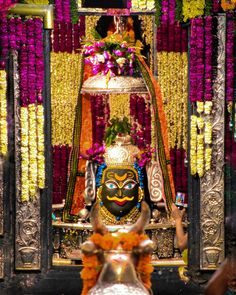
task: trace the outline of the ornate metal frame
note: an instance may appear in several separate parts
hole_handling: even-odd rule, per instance
[[[224,152],[225,106],[225,41],[226,19],[225,14],[217,17],[218,24],[217,27],[218,49],[217,68],[217,74],[214,82],[214,86],[213,90],[214,94],[213,103],[213,147],[212,158],[213,160],[212,169],[206,173],[200,180],[200,196],[201,200],[200,211],[200,268],[204,270],[215,269],[224,260],[224,162]]]

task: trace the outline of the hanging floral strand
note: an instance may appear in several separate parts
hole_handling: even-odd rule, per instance
[[[7,85],[6,74],[5,70],[0,70],[0,154],[1,156],[5,156],[7,153],[8,138],[7,135],[7,99],[6,95]]]

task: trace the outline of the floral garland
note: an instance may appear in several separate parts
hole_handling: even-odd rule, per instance
[[[233,0],[229,1],[225,0],[221,0],[221,6],[224,11],[231,10],[235,9],[236,4]]]
[[[155,7],[155,1],[153,0],[132,0],[132,9],[150,10],[153,10]]]
[[[7,100],[6,95],[7,87],[6,74],[5,70],[0,70],[0,154],[4,156],[7,154],[8,146],[7,123]]]
[[[44,188],[45,178],[44,138],[44,112],[42,103],[43,99],[42,93],[43,91],[44,75],[43,52],[42,29],[42,21],[38,18],[33,19],[28,19],[22,26],[22,45],[19,57],[20,63],[20,104],[21,106],[20,111],[21,117],[20,121],[21,127],[21,196],[22,201],[26,201],[35,196],[36,188]],[[28,75],[32,79],[27,79]]]
[[[197,112],[198,116],[193,114],[191,117],[190,134],[190,162],[191,174],[194,175],[198,174],[201,178],[205,172],[211,169],[212,153],[212,116],[211,118],[212,110],[212,101],[201,102],[197,101]]]
[[[108,121],[110,117],[110,109],[109,105],[108,96],[106,95],[91,95],[90,98],[91,102],[92,122],[93,130],[92,135],[93,139],[92,140],[93,144],[102,144],[104,138],[106,126]]]
[[[140,149],[144,149],[149,147],[151,144],[151,134],[152,130],[151,125],[151,107],[150,96],[145,94],[131,94],[130,97],[130,104],[128,108],[130,111],[130,115],[132,124],[131,131],[131,136],[133,140],[135,145],[137,145]]]
[[[179,148],[183,147],[186,151],[187,145],[187,115],[188,93],[187,84],[188,70],[187,53],[167,52],[160,52],[157,57],[158,61],[157,62],[159,71],[158,72],[158,79],[162,93],[164,104],[165,111],[167,118],[169,141],[169,145],[171,149],[175,147]]]
[[[89,238],[96,246],[104,251],[108,251],[116,249],[118,245],[121,245],[124,251],[132,251],[132,249],[136,247],[143,241],[148,239],[148,236],[144,234],[140,235],[136,233],[123,233],[118,236],[114,236],[110,233],[102,235],[95,233]],[[91,288],[95,285],[102,267],[102,263],[98,259],[97,255],[93,255],[89,256],[83,255],[82,260],[83,264],[83,268],[81,272],[81,277],[83,280],[83,286],[82,295],[86,295]],[[150,276],[153,270],[153,266],[151,264],[151,255],[143,254],[139,256],[139,260],[137,265],[136,270],[146,288],[149,289],[151,288],[151,283]]]
[[[202,16],[204,15],[205,1],[206,0],[183,0],[183,5],[182,9],[183,13],[183,20],[185,23],[188,19],[192,19],[198,16]]]
[[[67,169],[69,160],[69,156],[71,148],[67,145],[60,145],[62,146],[56,145],[58,146],[53,146],[53,154],[52,152],[53,158],[53,204],[61,204],[66,194],[66,193],[67,185],[66,187],[67,179]]]
[[[111,119],[116,117],[122,119],[123,117],[127,117],[129,120],[130,121],[129,107],[130,95],[129,93],[123,93],[121,94],[109,94],[109,99],[110,115],[110,119]]]
[[[72,143],[73,127],[73,119],[75,115],[75,108],[77,100],[78,92],[78,86],[80,79],[81,74],[80,71],[81,57],[79,54],[71,53],[59,53],[51,52],[51,90],[52,112],[52,145],[62,145],[66,144],[71,145]],[[70,98],[70,101],[67,99]]]
[[[234,18],[232,13],[227,13],[227,17],[226,38],[226,81],[225,79],[226,87],[226,101],[229,102],[233,101],[234,95],[234,66],[235,68],[234,59],[234,37],[235,23]]]
[[[187,52],[187,29],[180,26],[179,22],[175,22],[176,14],[176,6],[175,1],[171,0],[162,1],[161,8],[161,12],[160,25],[157,31],[157,51],[159,52],[163,51],[168,52]]]
[[[0,0],[0,16],[1,18],[5,17],[9,8],[17,2],[18,1],[10,0]]]

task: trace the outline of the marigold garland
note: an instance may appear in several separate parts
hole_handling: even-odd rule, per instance
[[[5,70],[0,70],[0,154],[2,155],[6,155],[7,151],[8,140],[7,135],[7,108],[6,89],[7,87],[6,74]]]
[[[197,173],[197,117],[196,115],[192,115],[191,117],[190,130],[190,162],[191,174],[194,175]]]
[[[173,148],[177,146],[177,148],[184,148],[186,151],[187,145],[187,111],[188,93],[187,86],[188,76],[188,72],[187,53],[164,52],[160,52],[157,57],[158,65],[158,82],[159,82],[163,97],[165,111],[167,118],[168,129],[169,143],[170,148]]]
[[[25,3],[29,4],[44,5],[48,5],[49,3],[49,1],[47,0],[24,0]]]
[[[121,94],[109,94],[109,98],[110,114],[110,119],[114,118],[116,117],[121,119],[124,117],[128,117],[130,122],[130,113],[129,107],[130,101],[130,94],[128,93],[123,93]]]
[[[37,156],[37,138],[36,117],[36,108],[35,104],[32,104],[28,105],[28,127],[29,127],[28,131],[29,149],[29,193],[30,197],[31,197],[35,196],[37,184]]]
[[[221,0],[221,6],[224,11],[231,10],[233,10],[235,8],[236,2],[232,0],[231,1],[225,0]]]
[[[45,185],[45,158],[44,154],[45,150],[44,143],[44,110],[43,105],[38,105],[36,110],[37,130],[37,171],[38,169],[37,177],[38,187],[42,189]]]
[[[183,6],[182,8],[183,18],[184,16],[183,21],[185,22],[189,19],[195,18],[195,17],[204,15],[205,1],[206,0],[183,0]]]
[[[110,233],[103,235],[96,233],[94,233],[89,239],[99,248],[105,251],[115,250],[119,244],[124,251],[132,251],[133,248],[139,246],[140,242],[149,239],[147,235],[143,234],[131,233],[122,233],[118,235],[113,235]],[[83,255],[82,257],[83,265],[83,269],[81,272],[81,277],[83,280],[83,286],[82,295],[86,295],[91,288],[95,285],[102,267],[102,263],[98,259],[97,255],[93,255],[89,256]],[[149,289],[151,288],[151,279],[150,275],[153,271],[153,267],[151,264],[151,255],[144,254],[146,255],[140,255],[136,270],[142,281],[145,287]]]
[[[20,140],[21,148],[21,200],[24,201],[28,201],[29,199],[29,148],[29,121],[28,116],[29,118],[28,112],[28,108],[26,107],[21,107],[20,110],[20,115],[21,121],[20,119],[21,127],[21,142]]]
[[[81,55],[73,53],[59,53],[51,52],[51,84],[52,106],[52,144],[54,145],[67,144],[72,145],[73,126],[75,113],[75,109],[78,95],[78,86],[80,79],[80,71]]]
[[[190,158],[191,174],[194,175],[198,172],[199,178],[203,176],[205,172],[211,169],[212,151],[212,120],[211,116],[212,106],[212,101],[201,102],[199,100],[197,103],[197,115],[191,115],[190,142]]]

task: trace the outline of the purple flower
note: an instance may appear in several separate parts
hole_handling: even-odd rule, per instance
[[[113,52],[116,56],[121,57],[123,56],[123,52],[122,52],[119,50],[113,50]]]

